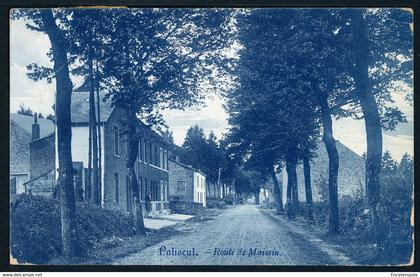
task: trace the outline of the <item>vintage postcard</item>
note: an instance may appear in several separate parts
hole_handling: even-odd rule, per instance
[[[413,10],[405,8],[117,8],[113,7],[63,8],[18,8],[10,10],[10,263],[16,265],[86,265],[303,266],[412,265],[414,261],[414,160]]]

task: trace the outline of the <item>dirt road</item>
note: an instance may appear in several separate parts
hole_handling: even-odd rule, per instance
[[[315,237],[304,229],[290,223],[285,219],[280,219],[271,215],[254,205],[238,205],[226,210],[213,220],[199,223],[186,223],[191,225],[189,230],[170,239],[114,262],[115,264],[136,265],[319,265],[350,264],[348,258],[329,245]]]

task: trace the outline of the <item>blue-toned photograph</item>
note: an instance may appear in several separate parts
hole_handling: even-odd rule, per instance
[[[78,265],[305,266],[409,266],[414,264],[414,87],[413,10],[406,8],[122,8],[104,7],[86,8],[19,8],[10,10],[10,265]]]

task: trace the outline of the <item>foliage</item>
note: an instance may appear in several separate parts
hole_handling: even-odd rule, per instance
[[[236,189],[239,193],[248,194],[252,194],[259,193],[260,189],[264,183],[264,176],[260,173],[256,171],[246,171],[242,169],[239,169],[236,174],[235,176],[236,182]]]
[[[21,263],[25,262],[41,264],[48,263],[49,260],[61,254],[61,247],[60,210],[58,200],[39,196],[31,196],[26,194],[16,195],[16,197],[11,203],[11,233],[11,254]],[[129,218],[126,214],[103,209],[82,203],[78,203],[77,214],[77,221],[82,251],[86,252],[91,248],[95,246],[104,245],[109,247],[116,243],[122,238],[135,234]]]
[[[25,106],[24,104],[20,104],[19,109],[17,112],[19,114],[31,116],[33,116],[33,112],[30,108]]]
[[[219,168],[223,168],[225,165],[225,155],[223,150],[219,144],[214,133],[212,131],[206,139],[203,129],[197,125],[195,125],[187,130],[186,137],[181,149],[180,147],[176,152],[179,156],[182,162],[183,162],[201,170],[207,175],[207,179],[209,182],[216,183],[218,179],[218,174]]]
[[[381,182],[381,195],[382,193],[380,215],[383,223],[389,231],[386,235],[385,242],[387,249],[387,255],[392,256],[400,263],[407,263],[410,255],[413,244],[412,238],[413,232],[413,226],[411,226],[411,216],[413,205],[413,159],[409,155],[405,154],[399,163],[393,160],[389,153],[385,152],[382,159]],[[375,241],[372,223],[370,220],[371,212],[361,187],[360,191],[356,192],[353,197],[348,196],[342,198],[339,205],[341,222],[341,229],[344,235],[352,239],[366,243],[371,243]],[[327,215],[328,207],[328,203],[324,201],[315,203],[315,221],[322,226],[326,226],[328,221]]]
[[[169,131],[171,130],[168,128],[166,130],[161,133],[162,137],[168,141],[171,145],[174,145],[175,144],[173,135],[173,131]]]
[[[291,53],[291,42],[282,39],[294,32],[291,28],[295,21],[297,12],[289,10],[258,9],[243,16],[239,22],[241,27],[239,37],[243,46],[237,71],[239,76],[240,86],[234,91],[227,95],[228,100],[226,107],[230,115],[229,120],[231,127],[229,136],[230,148],[234,149],[243,164],[248,161],[255,165],[263,166],[260,170],[272,169],[274,164],[280,162],[287,157],[294,157],[299,158],[305,152],[312,147],[312,141],[318,136],[318,123],[316,119],[317,110],[307,93],[309,88],[293,64],[288,61],[294,57]],[[254,66],[258,60],[258,67]]]
[[[68,19],[71,14],[71,20],[62,19],[69,25],[67,35],[72,43],[69,48],[73,61],[73,73],[86,75],[87,68],[86,61],[91,56],[97,61],[100,78],[101,88],[106,91],[113,104],[133,112],[152,125],[164,125],[160,112],[163,108],[184,108],[201,102],[205,93],[217,84],[222,88],[221,81],[233,65],[224,52],[230,45],[234,36],[232,21],[233,15],[232,11],[217,9],[163,9],[67,9],[60,11]]]

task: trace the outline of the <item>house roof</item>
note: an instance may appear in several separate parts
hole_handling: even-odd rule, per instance
[[[199,173],[205,176],[206,177],[207,175],[199,169],[192,167],[194,166],[188,165],[183,163],[178,160],[168,157],[168,161],[169,160],[183,167]]]
[[[89,121],[89,93],[90,88],[88,82],[84,82],[81,86],[73,90],[72,97],[72,112],[71,118],[73,124],[88,123]],[[107,93],[101,90],[99,94],[100,102],[100,119],[101,123],[107,122],[112,113],[116,108],[116,107],[112,105],[110,99],[104,99]],[[169,142],[143,122],[139,119],[140,126],[146,130],[147,130],[148,134],[160,140],[166,144],[171,145]],[[95,101],[96,99],[96,91],[95,94]]]
[[[10,138],[9,136],[10,144],[10,153],[9,151],[10,159],[10,174],[28,174],[30,169],[29,164],[29,142],[31,139],[31,133],[26,130],[18,124],[15,121],[11,120],[10,125]]]
[[[89,123],[89,87],[84,83],[78,88],[73,91],[71,99],[71,105],[72,111],[71,117],[72,123]],[[115,107],[112,105],[110,100],[108,99],[105,101],[106,92],[102,91],[99,93],[100,103],[100,120],[102,124],[107,121]],[[95,100],[96,98],[96,92],[95,94]]]
[[[32,134],[32,125],[34,122],[34,117],[32,116],[24,115],[15,113],[11,113],[13,114],[10,114],[10,119],[13,123],[18,125],[21,127],[30,134]],[[42,118],[38,118],[38,123],[40,127],[40,138],[42,138],[54,133],[55,129],[55,127],[54,123],[50,120]]]

